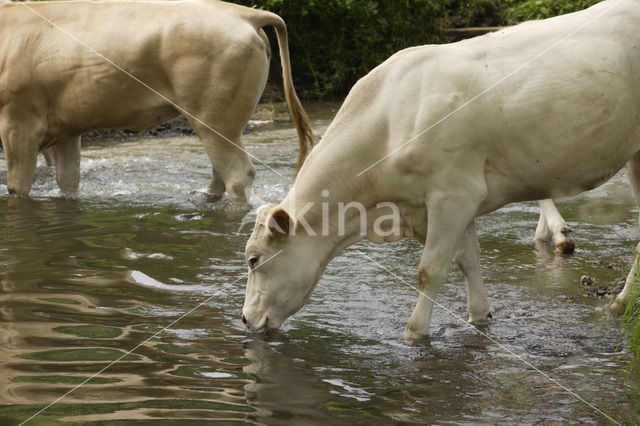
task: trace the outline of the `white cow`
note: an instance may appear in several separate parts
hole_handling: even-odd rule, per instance
[[[470,323],[484,324],[491,315],[481,272],[474,218],[513,202],[542,199],[582,192],[604,183],[629,161],[631,187],[639,188],[640,156],[640,0],[606,0],[584,11],[541,21],[525,23],[473,39],[447,45],[415,47],[397,53],[356,83],[322,140],[306,160],[290,192],[280,204],[260,207],[252,237],[247,241],[246,254],[250,268],[242,319],[249,328],[277,327],[306,303],[329,261],[343,249],[365,237],[377,243],[410,236],[425,244],[418,272],[420,294],[404,335],[413,339],[429,333],[433,303],[453,257],[467,278]],[[366,216],[364,237],[361,231],[363,209]],[[627,292],[616,303],[623,306]],[[399,220],[389,220],[390,213]]]
[[[202,141],[212,164],[211,195],[220,197],[226,190],[233,199],[246,200],[245,192],[253,181],[255,170],[239,139],[243,128],[252,114],[266,84],[270,55],[269,41],[261,27],[275,26],[280,51],[286,100],[300,139],[300,165],[312,140],[308,119],[295,93],[291,76],[286,28],[282,19],[273,13],[212,0],[198,0],[154,2],[124,0],[115,2],[90,1],[14,3],[0,5],[0,134],[7,160],[9,193],[28,195],[33,179],[38,151],[53,147],[58,185],[64,194],[75,194],[79,185],[80,135],[85,132],[105,128],[145,129],[181,114],[185,114]]]

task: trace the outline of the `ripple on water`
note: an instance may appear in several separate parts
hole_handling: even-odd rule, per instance
[[[579,252],[572,257],[555,256],[550,246],[531,242],[539,211],[534,203],[515,204],[478,220],[483,270],[494,317],[490,326],[479,329],[467,326],[464,279],[454,266],[436,301],[432,337],[416,344],[405,341],[401,334],[416,301],[415,278],[422,248],[417,242],[403,241],[382,246],[361,243],[332,260],[308,305],[277,332],[247,333],[240,319],[245,281],[244,246],[259,204],[281,201],[293,181],[297,141],[293,128],[276,123],[244,136],[244,145],[261,160],[249,210],[225,211],[224,202],[210,203],[204,194],[210,175],[210,162],[197,138],[151,139],[114,144],[88,144],[83,149],[81,193],[76,199],[60,200],[52,169],[39,165],[31,199],[0,197],[0,211],[5,221],[0,229],[0,353],[3,360],[0,377],[0,424],[18,424],[122,355],[127,356],[40,415],[42,424],[68,421],[181,423],[214,420],[243,423],[405,423],[506,424],[607,423],[603,417],[542,375],[547,374],[618,420],[632,425],[639,410],[636,391],[626,379],[630,354],[620,345],[617,326],[599,313],[604,301],[584,297],[578,280],[590,274],[603,283],[621,276],[635,244],[635,208],[622,173],[605,187],[581,197],[557,202],[574,230]],[[313,121],[317,134],[327,127],[328,120]],[[622,271],[605,268],[610,263],[622,265]]]

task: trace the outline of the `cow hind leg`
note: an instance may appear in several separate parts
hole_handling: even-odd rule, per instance
[[[548,199],[538,201],[540,208],[540,216],[534,238],[540,241],[550,241],[553,239],[557,252],[564,254],[572,254],[575,250],[575,242],[571,235],[571,230],[557,209],[553,200]]]
[[[640,285],[636,282],[639,275],[638,269],[640,260],[637,255],[640,253],[640,242],[636,248],[634,254],[632,267],[626,279],[624,288],[617,296],[615,300],[607,307],[609,311],[617,315],[621,315],[625,311],[631,291],[634,286]],[[627,164],[627,170],[632,194],[636,204],[640,206],[640,153],[636,153]]]
[[[464,274],[467,286],[467,297],[469,316],[469,323],[476,325],[486,325],[492,316],[489,310],[489,303],[486,289],[484,285],[480,267],[479,254],[480,250],[477,238],[475,223],[472,221],[462,235],[460,248],[456,254],[454,259]]]
[[[640,252],[640,242],[634,252],[632,268],[627,276],[623,290],[617,295],[615,300],[607,307],[607,310],[617,316],[621,315],[625,312],[630,294],[631,294],[632,288],[639,285],[638,281],[640,274],[638,270],[640,259],[638,255]]]
[[[16,125],[12,123],[3,122],[0,126],[0,135],[5,153],[7,165],[7,185],[9,193],[21,196],[27,196],[30,190],[34,179],[36,169],[38,149],[42,141],[43,136],[42,132],[37,131],[37,126],[30,127],[26,125]]]
[[[46,149],[46,150],[41,151],[41,155],[42,154],[45,161],[47,167],[50,167],[54,165],[52,154],[50,149]]]
[[[247,194],[246,190],[250,189],[255,173],[255,169],[248,156],[240,140],[240,135],[244,126],[248,120],[242,120],[232,117],[228,120],[209,119],[206,123],[226,123],[216,127],[205,125],[198,121],[191,121],[194,129],[201,140],[212,165],[212,175],[209,185],[209,194],[212,200],[219,199],[227,191],[229,199],[243,202],[247,202]]]
[[[56,174],[56,180],[60,189],[62,194],[66,196],[71,196],[77,193],[79,185],[80,173],[80,160],[81,140],[80,135],[59,140],[53,147],[53,152]]]
[[[636,205],[640,206],[640,153],[636,153],[627,163],[627,172],[633,197]],[[639,217],[639,224],[640,222],[640,215]]]
[[[262,41],[257,33],[252,33],[247,45],[253,47],[238,50],[212,68],[210,61],[205,60],[197,66],[210,72],[210,81],[215,83],[203,91],[200,83],[195,85],[185,81],[176,81],[179,104],[189,111],[188,118],[203,144],[212,164],[212,177],[209,187],[210,195],[215,198],[222,195],[226,189],[230,201],[246,202],[256,171],[240,139],[241,134],[256,106],[264,89],[268,73],[268,61]]]

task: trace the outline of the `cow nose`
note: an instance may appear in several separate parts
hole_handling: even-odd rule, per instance
[[[242,321],[247,327],[248,329],[249,327],[248,322],[245,316],[244,315],[243,313],[242,317]]]

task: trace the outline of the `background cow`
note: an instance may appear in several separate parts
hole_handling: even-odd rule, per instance
[[[13,3],[0,5],[0,136],[6,153],[8,174],[7,182],[9,193],[28,195],[34,176],[37,152],[52,147],[58,185],[64,194],[75,194],[79,185],[80,135],[88,131],[104,128],[145,129],[181,114],[187,117],[204,145],[212,164],[211,195],[220,197],[226,190],[231,198],[245,200],[256,171],[238,138],[252,114],[266,84],[270,55],[268,39],[261,28],[270,25],[275,27],[280,51],[286,100],[300,139],[299,166],[313,140],[308,119],[295,93],[291,77],[286,27],[281,18],[268,12],[211,0],[162,2],[96,2],[92,1]]]

